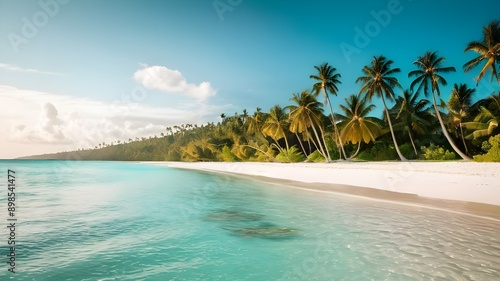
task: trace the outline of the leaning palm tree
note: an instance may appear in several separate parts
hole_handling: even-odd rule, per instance
[[[368,104],[366,98],[361,98],[360,95],[352,95],[345,99],[347,105],[339,105],[344,114],[337,114],[338,119],[340,120],[339,125],[342,128],[340,132],[341,142],[344,143],[350,142],[353,144],[358,144],[356,152],[350,156],[350,159],[354,158],[359,152],[362,141],[367,144],[370,142],[374,142],[376,138],[382,134],[382,129],[380,125],[380,119],[366,116],[375,108],[375,104]]]
[[[315,137],[317,142],[317,147],[326,160],[326,162],[329,162],[327,154],[321,139],[316,128],[321,126],[320,118],[319,117],[322,113],[321,103],[317,101],[315,97],[306,90],[299,94],[294,94],[290,100],[295,104],[284,107],[290,111],[290,126],[289,130],[293,133],[304,133],[308,136],[308,129],[312,128]]]
[[[340,77],[342,76],[338,73],[334,73],[336,72],[336,68],[331,67],[328,63],[324,63],[319,66],[313,66],[318,71],[318,75],[310,75],[310,78],[319,81],[313,85],[313,92],[316,97],[322,91],[325,99],[324,103],[329,105],[331,118],[334,128],[334,138],[339,145],[339,151],[340,159],[342,159],[342,154],[346,159],[346,156],[342,142],[339,133],[335,119],[333,110],[328,94],[329,93],[336,96],[338,91],[337,84],[341,84]]]
[[[447,84],[446,80],[439,73],[447,73],[456,71],[454,67],[443,67],[442,64],[446,58],[442,57],[438,57],[437,52],[427,52],[422,56],[421,56],[413,63],[417,68],[417,70],[411,71],[408,75],[408,77],[416,77],[410,87],[412,91],[417,84],[418,86],[416,92],[420,92],[423,88],[425,96],[428,96],[431,92],[432,96],[433,106],[441,127],[443,134],[446,138],[455,152],[461,156],[465,160],[473,160],[465,154],[459,149],[450,136],[444,123],[438,108],[436,96],[440,96],[439,84],[446,86]]]
[[[500,21],[494,21],[483,27],[483,37],[482,41],[474,41],[469,43],[465,49],[465,52],[470,51],[474,51],[480,55],[464,64],[464,71],[467,72],[484,61],[484,65],[477,77],[475,79],[477,85],[489,69],[491,72],[491,77],[490,84],[495,77],[500,86],[500,78],[497,72],[497,63],[500,63]]]
[[[382,99],[384,109],[393,141],[397,153],[402,162],[407,160],[402,154],[399,149],[392,125],[385,99],[394,100],[395,95],[393,89],[396,87],[401,88],[401,86],[396,78],[390,75],[401,72],[399,68],[392,68],[393,60],[388,60],[383,56],[375,56],[370,66],[365,66],[362,71],[366,75],[359,77],[356,81],[356,83],[361,82],[363,85],[360,90],[360,94],[364,93],[369,101],[376,95]]]
[[[284,138],[287,151],[289,150],[289,144],[286,135],[286,131],[289,126],[289,121],[288,123],[289,116],[281,106],[275,105],[270,109],[269,116],[265,122],[262,128],[262,133],[266,136],[270,136],[278,144],[279,140]],[[277,147],[281,150],[279,146]]]

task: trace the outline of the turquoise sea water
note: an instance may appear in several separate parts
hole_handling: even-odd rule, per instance
[[[442,211],[338,195],[306,191],[231,177],[136,163],[103,162],[21,161],[0,161],[2,180],[0,198],[2,224],[7,226],[7,168],[16,171],[16,274],[9,273],[7,239],[9,234],[4,226],[0,232],[1,258],[0,280],[432,280],[500,280],[500,222]]]

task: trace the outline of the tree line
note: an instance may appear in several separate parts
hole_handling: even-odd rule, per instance
[[[260,107],[251,114],[246,110],[231,116],[221,113],[219,122],[200,125],[189,124],[165,128],[165,132],[158,136],[98,147],[91,149],[48,155],[36,156],[40,158],[62,159],[71,157],[86,160],[122,160],[213,161],[276,161],[281,162],[351,160],[396,160],[420,159],[439,160],[456,159],[486,161],[500,161],[500,132],[498,125],[500,118],[500,91],[491,93],[479,93],[486,98],[474,100],[477,90],[463,83],[455,83],[447,101],[441,100],[441,87],[447,85],[446,74],[457,71],[455,67],[446,65],[445,58],[437,52],[426,52],[415,59],[413,70],[408,73],[408,77],[414,80],[405,89],[394,76],[402,71],[394,66],[394,62],[382,55],[373,57],[372,61],[361,69],[362,75],[355,81],[360,87],[359,93],[349,96],[342,101],[331,102],[338,94],[338,86],[341,82],[341,74],[327,62],[314,67],[311,89],[292,94],[286,106],[276,105],[264,113]],[[500,21],[494,21],[483,27],[482,40],[470,42],[465,48],[465,52],[475,52],[477,56],[464,64],[463,70],[467,72],[480,69],[475,79],[476,85],[490,73],[490,83],[500,85]],[[381,99],[383,107],[383,116],[373,116],[373,99]]]

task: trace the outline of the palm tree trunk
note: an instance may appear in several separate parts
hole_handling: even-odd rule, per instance
[[[308,138],[304,140],[306,141],[308,146],[308,150],[309,154],[312,153],[312,147],[310,138]],[[310,155],[305,154],[308,156]],[[304,135],[304,133],[301,134]]]
[[[325,157],[326,160],[326,156],[322,154],[324,153],[322,151],[316,143],[312,137],[309,141],[308,139],[309,147],[310,152],[312,150],[311,143],[311,141],[313,145],[316,150],[318,150],[321,155]]]
[[[395,148],[398,155],[402,162],[403,161],[407,161],[407,160],[401,153],[398,146],[395,136],[390,117],[389,112],[386,105],[385,99],[383,95],[381,95],[382,97],[383,104],[385,113],[388,120],[388,122],[392,137]]]
[[[289,145],[286,135],[285,131],[284,133],[284,137],[287,150],[288,152],[289,150]]]
[[[326,153],[325,152],[321,143],[321,139],[320,139],[316,129],[314,125],[314,123],[311,118],[312,117],[309,117],[311,124],[311,126],[318,142],[319,147],[322,154],[325,158],[326,162],[329,162],[329,160]]]
[[[332,161],[331,156],[329,152],[325,138],[325,135],[323,129],[322,130],[321,126],[318,126],[320,130],[321,135],[324,146],[324,150],[325,149],[327,154],[328,162],[331,162]]]
[[[348,160],[352,160],[353,158],[357,156],[360,150],[361,144],[361,140],[360,142],[359,140],[358,145],[356,152],[350,157],[349,158]]]
[[[298,140],[302,150],[305,156],[307,157],[307,154],[302,142],[297,132],[295,132],[295,134]]]
[[[409,128],[408,133],[409,137],[415,153],[415,156],[418,156],[418,153],[415,145],[413,139],[410,129]]]
[[[280,145],[278,141],[273,138],[271,139],[275,142],[270,144],[272,145],[274,144],[277,149],[278,149],[278,150],[280,154],[283,150],[283,149]]]
[[[463,131],[462,123],[459,123],[460,129],[460,133],[463,144],[464,145],[466,154],[469,154],[468,148],[466,144],[464,136]]]
[[[443,134],[450,144],[453,149],[463,160],[467,161],[471,161],[472,159],[465,154],[459,149],[451,138],[445,126],[441,116],[438,109],[435,96],[434,91],[432,92],[433,100],[433,105],[441,127]]]
[[[332,106],[329,98],[326,92],[325,88],[323,88],[324,93],[327,99],[327,101],[329,105],[331,116],[332,122],[334,126],[334,134],[336,139],[336,143],[338,140],[339,148],[339,160],[342,160],[342,154],[344,157],[344,159],[347,159],[346,155],[340,135],[337,128],[336,121],[334,117],[334,114]]]

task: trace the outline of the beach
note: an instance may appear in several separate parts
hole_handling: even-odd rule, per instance
[[[320,183],[320,175],[328,176],[355,171],[359,174],[373,172],[383,163],[280,164],[270,163],[165,163],[113,161],[2,160],[0,164],[16,172],[16,188],[22,203],[15,211],[16,227],[7,231],[22,239],[24,247],[16,247],[16,259],[21,256],[23,261],[6,265],[6,269],[16,267],[16,280],[174,280],[332,280],[371,280],[431,280],[437,277],[449,280],[500,280],[500,206],[449,200],[423,198],[416,195],[343,184]],[[11,273],[4,269],[0,274],[0,280],[8,280]],[[297,181],[299,175],[312,177],[306,182]],[[395,167],[384,170],[406,176]],[[476,206],[475,212],[464,210],[463,206]]]
[[[173,168],[187,169],[236,175],[267,182],[292,186],[318,192],[337,192],[355,196],[361,196],[378,200],[385,200],[408,204],[415,204],[461,212],[472,213],[500,219],[500,163],[457,162],[345,162],[323,163],[267,163],[245,162],[154,162],[155,165],[163,165]]]

